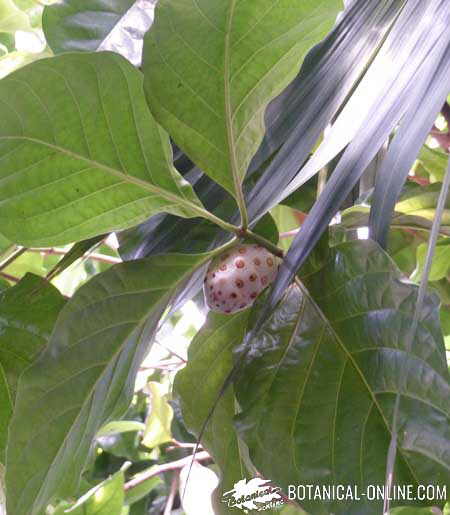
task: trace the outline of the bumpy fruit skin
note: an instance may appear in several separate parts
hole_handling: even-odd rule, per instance
[[[204,293],[207,304],[210,309],[221,313],[230,314],[243,310],[252,305],[257,297],[274,279],[277,273],[278,265],[278,259],[266,249],[258,245],[252,244],[241,244],[215,258],[210,264],[204,282]]]

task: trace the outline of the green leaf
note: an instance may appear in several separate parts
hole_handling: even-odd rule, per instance
[[[425,144],[422,148],[418,158],[418,160],[424,167],[429,174],[431,179],[434,181],[442,181],[446,171],[448,163],[448,154],[438,149],[432,149]]]
[[[88,3],[82,0],[63,0],[45,8],[43,18],[43,28],[48,42],[55,54],[73,51],[82,51],[111,50],[121,54],[136,65],[140,63],[142,51],[142,41],[145,31],[149,28],[153,18],[153,2],[138,0],[111,0],[107,2],[100,0],[90,0]]]
[[[18,30],[26,30],[30,28],[28,16],[20,10],[16,6],[12,0],[0,0],[0,32],[8,32],[13,33]]]
[[[237,198],[241,197],[241,185],[251,159],[261,142],[264,131],[263,115],[268,102],[275,96],[294,78],[307,51],[324,36],[333,23],[342,3],[338,0],[319,1],[307,0],[301,2],[262,0],[239,2],[235,0],[162,0],[157,4],[155,22],[145,38],[143,66],[148,101],[158,121],[166,128],[177,143],[200,168]]]
[[[74,244],[70,249],[47,274],[47,279],[50,280],[57,276],[69,267],[76,261],[87,253],[95,248],[105,239],[106,235],[98,235],[98,236],[91,238],[87,240],[80,241]]]
[[[197,334],[189,348],[188,365],[176,375],[174,385],[174,395],[180,399],[183,417],[186,427],[197,436],[211,409],[215,403],[224,381],[232,367],[232,348],[242,342],[250,311],[247,310],[232,316],[228,316],[210,312],[205,324]],[[232,423],[235,411],[233,388],[229,387],[216,405],[214,414],[205,431],[202,441],[220,468],[222,474],[219,497],[221,493],[232,489],[235,482],[247,476],[240,458],[237,438]]]
[[[150,449],[168,441],[172,440],[171,429],[171,424],[173,417],[173,411],[166,398],[166,388],[158,382],[150,382],[146,385],[150,393],[150,405],[149,412],[145,424],[145,429],[142,444]]]
[[[119,471],[110,478],[107,479],[95,487],[80,498],[76,504],[64,512],[73,515],[121,515],[124,502],[124,475],[122,471]]]
[[[0,463],[4,463],[4,455],[6,446],[8,425],[14,404],[19,378],[24,370],[32,363],[34,359],[47,343],[59,312],[65,304],[65,300],[55,287],[38,277],[28,273],[17,285],[0,292],[0,400],[0,459]]]
[[[2,157],[0,164],[0,221],[3,234],[13,241],[28,246],[44,246],[59,245],[134,225],[160,210],[183,216],[198,216],[204,212],[190,185],[173,168],[168,136],[156,125],[145,103],[141,74],[120,56],[107,52],[91,54],[68,54],[35,62],[15,72],[0,82],[0,150]]]
[[[440,240],[436,245],[429,277],[429,281],[437,281],[444,278],[448,275],[450,268],[450,238],[446,238]],[[426,257],[428,245],[424,243],[417,248],[417,268],[411,279],[417,282],[420,281],[423,273]]]
[[[300,223],[297,217],[296,219],[294,210],[290,207],[282,205],[278,205],[271,210],[271,213],[274,218],[280,233],[285,233],[299,228]],[[287,251],[293,239],[293,236],[281,238],[279,246],[281,248],[285,251]]]
[[[129,505],[133,504],[139,501],[148,495],[151,491],[160,486],[164,484],[160,477],[154,476],[141,482],[134,487],[126,491],[125,500],[125,504]]]
[[[119,433],[132,432],[143,431],[145,428],[145,424],[141,422],[129,420],[121,420],[119,421],[113,421],[108,423],[104,425],[96,435],[97,438],[104,436],[107,436]]]
[[[439,302],[434,294],[425,297],[416,337],[409,350],[408,337],[417,297],[417,286],[402,281],[400,273],[387,255],[373,241],[352,241],[331,248],[328,259],[321,264],[309,265],[302,269],[305,288],[292,285],[274,312],[264,323],[261,331],[249,343],[250,347],[235,391],[242,410],[237,423],[239,433],[249,447],[250,458],[263,477],[271,479],[287,491],[288,484],[352,484],[364,491],[368,484],[384,485],[385,463],[389,444],[393,408],[397,392],[401,397],[398,426],[399,439],[394,480],[401,484],[448,484],[450,465],[449,447],[450,385],[439,321]],[[336,502],[302,501],[305,509],[317,515],[330,513],[368,515],[381,514],[382,502],[363,499],[354,503],[347,501]]]
[[[65,499],[76,491],[80,475],[86,464],[93,439],[100,428],[107,422],[121,417],[129,405],[132,398],[137,371],[152,342],[160,318],[177,287],[187,279],[194,269],[206,263],[215,253],[198,255],[168,255],[118,264],[95,277],[77,291],[60,314],[49,344],[39,358],[21,377],[8,445],[7,469],[8,511],[9,515],[38,515],[55,495]]]
[[[442,512],[435,510],[437,509],[429,508],[418,508],[404,507],[400,507],[394,509],[390,511],[390,515],[438,515]]]

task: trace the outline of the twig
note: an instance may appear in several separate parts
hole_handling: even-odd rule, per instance
[[[267,239],[248,229],[242,229],[237,235],[242,238],[251,240],[257,243],[266,248],[275,255],[281,258],[284,256],[283,250],[278,247]]]
[[[170,491],[168,496],[163,514],[164,515],[170,515],[171,512],[173,507],[175,498],[178,490],[179,480],[179,474],[178,470],[176,471],[175,471],[172,479]]]
[[[157,340],[155,340],[155,343],[159,345],[169,352],[169,353],[177,358],[182,362],[185,364],[187,363],[187,360],[185,359],[180,355],[171,349],[166,345],[162,343]]]
[[[13,276],[4,272],[0,272],[0,277],[2,277],[10,281],[15,282],[19,282],[20,280],[20,278]]]
[[[5,269],[6,268],[19,257],[25,252],[28,250],[26,247],[23,247],[18,249],[10,256],[4,261],[0,264],[0,271]]]
[[[193,449],[198,446],[197,445],[197,444],[192,443],[188,443],[180,442],[175,439],[172,439],[171,443],[172,443],[174,447],[179,448],[189,448]],[[198,448],[202,448],[201,444]]]
[[[292,237],[296,235],[299,232],[300,228],[298,228],[293,230],[285,232],[279,234],[279,237],[280,239]]]
[[[151,478],[155,476],[169,471],[178,470],[189,464],[192,460],[192,456],[187,456],[187,457],[171,462],[167,463],[157,466],[152,467],[144,471],[126,483],[124,486],[125,492],[137,486]],[[203,451],[196,454],[194,458],[195,461],[204,461],[212,458],[207,451]]]
[[[86,259],[90,259],[102,262],[113,264],[121,263],[122,259],[111,256],[95,253],[90,253],[92,254],[87,253],[85,257]],[[48,255],[66,255],[67,251],[61,249],[49,248],[35,248],[31,249],[26,249],[30,252],[42,253]]]

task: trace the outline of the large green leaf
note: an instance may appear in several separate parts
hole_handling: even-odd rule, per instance
[[[386,453],[389,445],[392,414],[397,392],[401,397],[398,425],[399,447],[395,471],[395,481],[412,485],[434,483],[448,486],[450,475],[450,437],[448,419],[450,415],[450,386],[439,320],[438,300],[435,295],[427,295],[420,315],[417,335],[408,351],[408,338],[417,296],[417,286],[402,281],[400,273],[387,255],[372,240],[345,243],[331,249],[326,262],[303,268],[303,280],[308,290],[292,285],[275,311],[265,322],[260,333],[250,340],[241,375],[235,391],[242,410],[236,427],[248,445],[251,459],[263,476],[271,479],[287,490],[288,484],[309,484],[320,485],[343,484],[358,485],[360,493],[370,484],[384,485]],[[316,515],[330,513],[368,515],[381,513],[382,501],[367,502],[363,497],[359,502],[305,502],[304,507]]]
[[[251,159],[262,140],[264,129],[263,114],[267,104],[295,75],[307,51],[324,36],[332,24],[341,5],[340,0],[304,0],[300,2],[263,0],[240,2],[233,0],[161,0],[157,5],[155,22],[145,39],[143,66],[148,101],[158,121],[166,128],[177,143],[201,169],[239,199],[241,195],[241,184]]]
[[[147,351],[161,316],[176,288],[199,266],[205,263],[213,254],[189,255],[172,254],[115,265],[80,288],[61,312],[48,346],[38,359],[21,377],[8,445],[7,466],[8,514],[13,515],[39,515],[53,496],[68,497],[76,491],[80,475],[86,463],[94,436],[105,423],[123,415],[132,397],[136,373]]]
[[[210,312],[206,322],[189,347],[188,365],[175,376],[174,393],[180,399],[184,422],[189,430],[198,435],[211,409],[214,405],[225,380],[232,367],[232,348],[239,344],[244,336],[249,314],[249,310],[230,316]],[[228,388],[215,407],[214,415],[209,422],[202,439],[202,443],[209,451],[220,468],[222,475],[222,481],[218,495],[233,488],[234,483],[246,477],[245,469],[241,461],[237,439],[232,423],[235,412],[234,396],[231,388]],[[222,513],[229,513],[225,508],[222,504]]]
[[[155,212],[164,211],[183,216],[203,215],[203,210],[191,187],[173,168],[168,136],[157,126],[146,105],[142,88],[142,76],[126,60],[115,54],[105,52],[90,54],[68,54],[35,62],[15,72],[0,82],[0,201],[0,221],[3,234],[13,241],[28,246],[46,246],[63,244],[136,224]]]
[[[25,368],[31,364],[34,359],[47,343],[59,312],[66,302],[56,288],[39,277],[28,274],[15,286],[7,289],[0,294],[0,430],[0,463],[4,463],[4,454],[6,445],[8,424],[11,416],[19,378]]]
[[[141,59],[143,35],[153,21],[153,1],[145,0],[91,0],[87,2],[83,0],[64,0],[45,7],[43,18],[43,29],[50,47],[54,52],[110,50],[118,52],[135,64],[139,64]]]

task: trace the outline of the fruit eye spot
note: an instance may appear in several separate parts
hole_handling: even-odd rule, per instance
[[[239,309],[242,309],[246,307],[246,304],[241,304],[239,307]]]
[[[249,280],[252,282],[256,281],[257,277],[256,274],[252,274],[249,276]]]
[[[255,262],[253,263],[258,266],[262,263],[261,262],[259,258],[255,258],[253,262]]]
[[[273,259],[271,258],[267,258],[267,260],[266,261],[269,266],[273,266]]]
[[[263,276],[261,279],[261,283],[264,285],[266,285],[268,281],[268,277],[267,276]]]
[[[225,271],[227,269],[227,265],[226,264],[222,264],[220,267],[221,272],[222,271]]]
[[[222,295],[222,291],[218,291],[218,295]]]
[[[239,247],[239,252],[240,254],[244,254],[246,253],[246,249],[242,247],[240,249]]]
[[[241,279],[237,279],[235,282],[235,285],[239,288],[243,288],[244,284],[244,283]]]
[[[237,294],[233,292],[233,293],[230,294],[230,297],[233,298],[237,298]]]
[[[237,268],[244,268],[245,266],[245,262],[242,260],[236,260],[235,264]]]
[[[253,292],[250,294],[250,298],[255,299],[257,296],[257,292]]]

